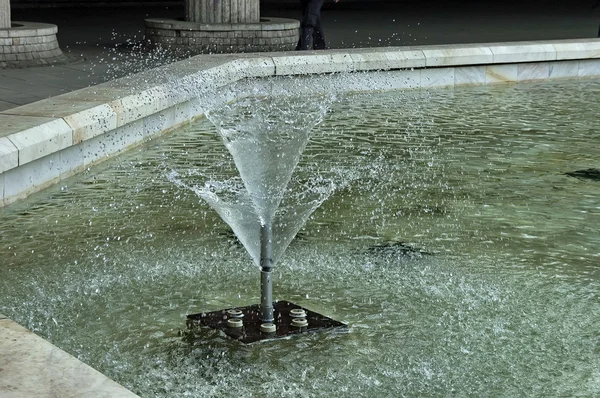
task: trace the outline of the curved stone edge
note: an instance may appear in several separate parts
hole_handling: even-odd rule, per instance
[[[562,78],[582,78],[600,75],[600,40],[596,39],[573,40],[386,48],[220,55],[201,55],[132,76],[0,112],[0,122],[3,126],[0,136],[0,203],[6,205],[54,183],[159,134],[189,122],[203,113],[198,95],[249,78],[291,75],[327,74],[342,72],[353,73],[354,78],[344,83],[345,90],[358,91],[368,89],[406,89],[521,82]],[[366,75],[354,73],[369,71]]]
[[[39,397],[70,397],[81,396],[105,398],[133,398],[138,396],[126,389],[109,378],[16,323],[0,314],[0,395],[4,398]]]
[[[36,22],[20,21],[12,21],[12,27],[7,29],[7,28],[0,29],[0,38],[15,37],[45,36],[51,35],[55,35],[58,31],[57,25],[45,23]]]
[[[64,63],[69,60],[63,53],[59,46],[56,35],[58,29],[57,25],[33,22],[13,21],[13,27],[9,28],[0,29],[0,68],[19,68],[50,65]]]

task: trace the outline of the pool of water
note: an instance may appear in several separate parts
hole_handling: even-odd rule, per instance
[[[205,119],[0,211],[0,311],[144,397],[205,396],[309,397],[314,396],[600,396],[600,182],[566,176],[566,172],[599,167],[600,151],[600,81],[589,81],[463,89],[355,94],[339,98],[314,133],[296,173],[299,179],[317,175],[346,181],[313,215],[281,259],[275,273],[274,298],[290,300],[350,324],[348,335],[320,334],[245,346],[208,331],[192,340],[181,336],[186,314],[259,302],[259,271],[219,216],[192,192],[171,183],[167,175],[175,170],[205,180],[235,176],[234,166],[214,127]]]

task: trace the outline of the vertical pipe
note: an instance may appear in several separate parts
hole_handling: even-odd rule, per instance
[[[272,225],[270,221],[265,223],[265,225],[261,225],[260,234],[260,245],[261,249],[260,254],[261,276],[261,317],[263,322],[273,322],[274,318],[273,310],[272,287],[272,278],[271,274],[272,270]]]

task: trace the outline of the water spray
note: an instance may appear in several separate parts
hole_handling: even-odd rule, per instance
[[[240,179],[230,186],[236,188],[223,192],[228,184],[211,183],[202,188],[193,190],[218,212],[242,243],[261,272],[260,303],[240,307],[188,315],[187,322],[189,328],[202,326],[221,331],[240,342],[247,343],[286,337],[290,335],[318,331],[347,330],[347,325],[288,301],[281,300],[273,301],[272,272],[275,265],[288,245],[310,215],[331,193],[333,189],[305,193],[308,186],[302,185],[303,192],[285,205],[294,207],[293,211],[277,211],[286,193],[294,171],[309,140],[311,128],[320,122],[326,113],[327,103],[310,97],[309,102],[300,99],[287,93],[272,97],[248,97],[232,105],[221,106],[206,112],[207,117],[214,123],[239,172]],[[275,223],[286,227],[274,230]]]

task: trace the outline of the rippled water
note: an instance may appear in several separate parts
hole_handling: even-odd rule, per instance
[[[600,81],[352,95],[341,99],[315,132],[297,172],[299,177],[337,175],[352,182],[320,207],[281,260],[274,283],[275,297],[294,301],[350,324],[350,334],[340,336],[314,335],[246,347],[208,332],[201,340],[187,341],[177,335],[188,313],[259,302],[259,271],[219,217],[191,192],[173,185],[166,178],[172,170],[191,170],[211,178],[235,175],[233,164],[211,124],[205,120],[134,151],[0,212],[0,311],[144,397],[205,396],[323,396],[600,396],[600,270],[600,182],[566,176],[565,172],[599,166]]]

